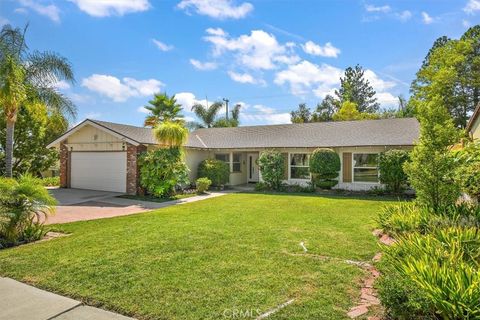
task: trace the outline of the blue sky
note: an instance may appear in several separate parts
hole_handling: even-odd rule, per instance
[[[357,64],[364,66],[368,78],[376,90],[378,98],[384,108],[396,107],[396,96],[402,94],[408,96],[409,85],[428,50],[436,38],[443,35],[457,38],[470,26],[480,23],[480,0],[380,1],[332,0],[245,0],[79,0],[59,1],[25,0],[14,1],[2,0],[0,11],[0,24],[9,23],[17,27],[30,23],[27,40],[31,49],[55,51],[68,58],[73,64],[76,77],[75,86],[59,83],[59,88],[78,105],[78,122],[86,117],[141,126],[145,114],[142,108],[156,91],[165,91],[175,95],[184,106],[186,119],[192,119],[191,106],[195,101],[208,102],[229,98],[231,104],[239,103],[243,104],[241,125],[289,123],[289,112],[303,101],[313,108],[326,95],[338,87],[339,77],[345,68]]]

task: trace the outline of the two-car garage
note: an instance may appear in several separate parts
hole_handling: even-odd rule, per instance
[[[126,152],[118,151],[114,152],[71,152],[70,167],[70,188],[86,189],[108,191],[126,193],[127,171],[127,161]]]

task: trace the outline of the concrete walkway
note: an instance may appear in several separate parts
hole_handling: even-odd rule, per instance
[[[225,195],[229,193],[238,192],[237,190],[231,190],[220,192],[212,192],[208,194],[195,196],[183,199],[168,201],[159,203],[157,202],[151,202],[122,198],[117,197],[121,194],[100,192],[95,193],[87,190],[69,189],[59,189],[50,191],[59,201],[60,205],[58,206],[54,215],[49,216],[45,223],[52,224],[64,223],[122,216],[140,213],[171,206],[199,201]]]
[[[0,278],[0,320],[134,320],[131,318],[127,317],[104,310],[83,305],[81,302],[36,288],[14,280],[9,278]]]

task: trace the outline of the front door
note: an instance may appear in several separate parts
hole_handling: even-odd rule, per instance
[[[250,153],[247,155],[248,161],[247,160],[248,170],[248,182],[258,182],[259,180],[259,170],[257,162],[259,156],[258,153]]]

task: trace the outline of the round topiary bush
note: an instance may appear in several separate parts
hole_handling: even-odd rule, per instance
[[[274,190],[279,190],[284,176],[284,161],[285,161],[284,157],[281,153],[274,150],[267,150],[262,152],[258,160],[259,167],[262,174],[262,178],[267,188]]]
[[[324,189],[330,189],[335,186],[338,182],[336,179],[341,167],[340,158],[336,152],[331,149],[319,148],[314,151],[311,155],[309,161],[310,171],[312,174],[314,184],[318,187]]]
[[[212,185],[217,187],[222,186],[229,182],[229,178],[230,172],[229,165],[225,162],[220,160],[212,159],[206,159],[199,164],[198,171],[198,177],[205,177],[212,181]]]

